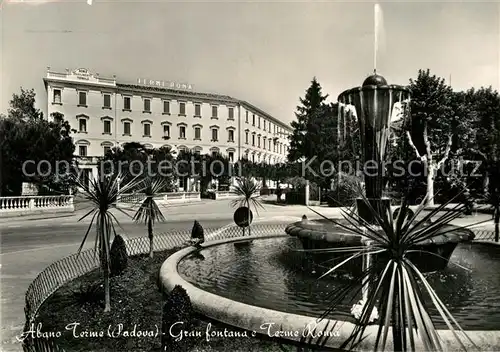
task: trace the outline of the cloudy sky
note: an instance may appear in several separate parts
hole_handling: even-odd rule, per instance
[[[359,85],[374,69],[374,2],[298,1],[232,1],[156,1],[94,0],[90,7],[85,0],[3,0],[1,11],[1,76],[0,113],[5,113],[12,93],[19,92],[19,87],[35,88],[38,96],[46,98],[42,79],[48,66],[57,71],[82,67],[105,76],[116,75],[120,82],[133,82],[139,77],[188,82],[198,91],[226,94],[251,102],[283,121],[292,121],[295,108],[313,76],[317,77],[325,92],[335,101],[338,94],[344,90]],[[407,84],[410,77],[415,77],[419,68],[430,68],[433,73],[450,80],[455,90],[484,86],[499,88],[500,75],[499,70],[500,39],[499,2],[416,2],[394,1],[381,3],[383,18],[380,34],[380,49],[377,58],[377,70],[393,84]],[[44,109],[42,98],[39,106]]]

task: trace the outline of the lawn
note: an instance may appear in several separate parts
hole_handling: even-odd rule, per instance
[[[36,324],[42,323],[42,331],[54,332],[60,331],[62,335],[55,339],[56,343],[66,351],[84,352],[119,351],[161,351],[162,295],[158,287],[158,273],[161,265],[176,249],[155,253],[155,257],[151,259],[145,255],[130,257],[126,271],[121,276],[111,278],[111,312],[103,313],[104,289],[100,286],[103,280],[98,269],[67,284],[55,292],[40,308]],[[249,332],[247,337],[215,337],[206,342],[207,325],[211,322],[211,330],[222,331],[226,328],[233,332],[238,332],[243,336],[243,331],[210,321],[197,315],[193,322],[194,328],[189,331],[198,331],[200,336],[186,336],[178,343],[177,350],[182,351],[283,351],[278,341],[258,336],[253,338]],[[137,334],[143,331],[149,336],[132,336],[135,325]],[[115,337],[108,337],[108,331],[115,334]],[[291,345],[286,350],[296,351]],[[95,337],[95,333],[103,335]]]

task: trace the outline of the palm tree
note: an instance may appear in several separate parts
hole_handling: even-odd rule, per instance
[[[238,199],[234,199],[231,203],[233,207],[247,207],[249,211],[248,214],[248,227],[249,235],[251,235],[250,224],[250,213],[252,206],[258,214],[258,209],[260,208],[264,209],[260,195],[260,184],[253,179],[249,177],[239,177],[235,179],[237,181],[232,192],[233,194],[238,196]],[[243,231],[244,234],[244,228]]]
[[[88,183],[74,174],[72,178],[75,185],[81,189],[82,197],[87,201],[91,208],[79,221],[91,215],[91,222],[86,232],[78,251],[80,253],[93,226],[95,226],[96,233],[95,242],[95,251],[99,253],[100,266],[103,272],[105,293],[105,305],[104,312],[108,312],[111,310],[110,299],[110,286],[109,282],[110,272],[110,249],[111,235],[116,236],[115,223],[120,226],[115,216],[110,210],[115,209],[127,215],[122,209],[117,208],[117,201],[121,195],[128,192],[135,187],[137,183],[135,178],[120,188],[120,181],[122,178],[120,174],[116,174],[111,176],[103,175],[98,175],[96,179],[91,179]]]
[[[158,194],[163,191],[168,184],[164,178],[156,178],[146,177],[142,182],[143,187],[142,187],[145,197],[133,218],[136,223],[143,221],[148,226],[149,248],[149,257],[153,259],[153,250],[154,246],[153,229],[154,223],[159,221],[163,222],[165,219],[155,199]]]
[[[342,212],[348,224],[324,217],[339,226],[367,238],[367,243],[362,247],[336,248],[324,250],[334,253],[354,253],[346,259],[326,272],[322,277],[328,275],[351,260],[369,255],[373,258],[372,263],[363,269],[362,273],[351,282],[337,288],[328,295],[332,299],[331,307],[321,316],[322,320],[345,299],[354,292],[361,292],[360,286],[372,291],[364,297],[363,307],[357,324],[352,333],[340,348],[356,348],[363,338],[376,304],[380,305],[379,323],[374,350],[384,350],[389,332],[392,330],[394,351],[415,351],[415,341],[420,338],[427,351],[439,351],[443,349],[440,343],[438,333],[428,312],[427,304],[422,299],[427,294],[439,313],[441,318],[453,333],[461,347],[465,349],[462,338],[466,338],[473,344],[469,337],[465,334],[419,269],[412,263],[411,256],[415,253],[425,253],[441,257],[415,246],[420,243],[433,240],[454,230],[446,227],[449,222],[461,216],[465,206],[459,204],[451,211],[440,214],[453,199],[417,219],[425,207],[424,201],[412,215],[407,200],[403,198],[399,214],[380,213],[371,206],[367,199],[363,196],[364,201],[376,220],[376,226],[365,221],[355,213]],[[437,218],[431,225],[427,222],[432,218]],[[310,208],[313,212],[322,215]]]

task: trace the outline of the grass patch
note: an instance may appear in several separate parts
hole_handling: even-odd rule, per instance
[[[55,292],[41,307],[35,323],[42,323],[42,331],[52,332],[61,331],[61,336],[55,339],[56,343],[67,351],[83,352],[120,351],[161,351],[161,342],[162,306],[166,297],[158,289],[158,273],[163,262],[178,249],[157,252],[152,260],[145,255],[130,257],[128,266],[122,276],[110,278],[111,312],[103,313],[104,297],[103,279],[98,269],[70,282]],[[223,331],[226,326],[209,320],[198,315],[194,320],[194,331],[202,331],[202,337],[184,337],[179,347],[181,351],[281,351],[280,342],[263,337],[252,337],[248,332],[248,338],[212,338],[207,343],[205,333],[208,323],[212,324],[212,330]],[[150,331],[157,336],[124,337],[124,331],[131,331],[136,325],[136,331]],[[86,336],[74,337],[71,325],[67,331],[68,324],[77,323],[75,330],[77,335],[88,333],[103,333],[103,337],[92,337]],[[118,332],[119,324],[123,324],[122,333],[116,337],[108,337],[108,328]],[[295,351],[290,344],[289,351]],[[232,331],[238,331],[233,328],[228,328]]]

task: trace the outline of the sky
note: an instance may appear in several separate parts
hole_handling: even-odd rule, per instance
[[[187,1],[183,2],[161,1],[94,0],[90,7],[85,0],[3,0],[0,12],[1,30],[0,113],[5,113],[13,93],[19,93],[21,88],[34,88],[37,94],[39,107],[46,111],[46,96],[43,81],[48,65],[53,71],[63,72],[67,69],[86,68],[105,77],[116,75],[119,82],[134,82],[139,78],[192,83],[194,91],[225,94],[250,102],[284,122],[292,122],[298,104],[313,77],[317,79],[333,103],[342,91],[360,85],[374,69],[375,36],[378,42],[376,69],[392,84],[408,84],[410,78],[415,78],[419,69],[429,68],[433,73],[450,81],[455,91],[472,87],[491,86],[498,90],[500,82],[500,4],[496,2],[408,2],[404,1],[380,2],[382,19],[375,35],[374,2],[302,1]]]

